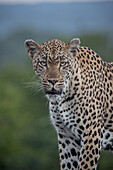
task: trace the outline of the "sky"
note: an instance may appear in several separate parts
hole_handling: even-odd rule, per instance
[[[4,3],[6,4],[10,3],[8,4],[13,3],[31,3],[44,2],[81,2],[79,1],[84,2],[88,2],[92,1],[90,2],[99,1],[113,1],[113,0],[0,0],[0,3]]]

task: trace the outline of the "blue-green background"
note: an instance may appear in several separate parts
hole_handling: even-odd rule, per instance
[[[57,38],[68,43],[73,37],[79,37],[81,41],[81,45],[90,47],[94,50],[106,61],[113,61],[113,2],[92,3],[86,2],[88,3],[77,3],[47,4],[25,5],[0,5],[0,170],[59,170],[59,164],[57,140],[57,135],[50,121],[49,116],[48,102],[44,95],[43,91],[38,92],[37,86],[33,85],[33,82],[37,82],[38,78],[35,74],[32,68],[32,63],[28,55],[24,46],[24,41],[29,38],[31,38],[41,44],[42,42]],[[98,170],[113,170],[113,154],[104,151],[101,155],[101,158],[99,162]]]

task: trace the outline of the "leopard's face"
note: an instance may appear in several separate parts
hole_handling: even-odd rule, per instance
[[[68,44],[58,40],[52,40],[45,43],[40,46],[40,45],[35,42],[31,40],[27,40],[25,43],[25,45],[29,53],[29,54],[33,61],[33,66],[36,74],[41,78],[43,87],[46,94],[51,95],[61,95],[62,92],[65,87],[65,83],[68,83],[68,79],[73,71],[73,65],[74,61],[72,53],[76,54],[76,48],[78,44],[79,40],[78,39],[74,39],[72,43],[72,41]]]

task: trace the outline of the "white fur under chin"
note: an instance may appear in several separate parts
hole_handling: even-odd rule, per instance
[[[46,96],[51,102],[54,101],[60,100],[61,96],[62,95],[54,94],[55,95],[51,94],[46,94]]]

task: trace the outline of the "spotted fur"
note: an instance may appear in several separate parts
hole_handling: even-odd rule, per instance
[[[46,95],[50,102],[50,118],[54,127],[55,127],[58,137],[59,152],[60,162],[60,170],[66,170],[70,169],[73,170],[77,169],[82,170],[86,169],[89,170],[95,170],[100,156],[101,149],[109,150],[113,151],[113,62],[109,63],[105,62],[101,59],[99,55],[89,48],[80,46],[80,39],[75,38],[68,44],[58,40],[52,40],[44,43],[41,46],[32,40],[26,40],[25,45],[33,62],[33,66],[36,74],[41,78],[43,87]]]

